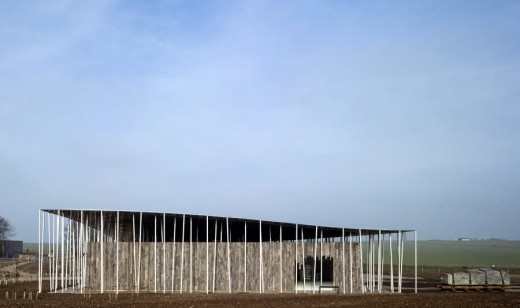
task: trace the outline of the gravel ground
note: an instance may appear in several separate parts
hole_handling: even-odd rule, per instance
[[[86,298],[80,294],[64,294],[44,293],[39,295],[37,300],[33,294],[33,300],[23,299],[23,292],[35,292],[37,288],[37,282],[21,283],[0,286],[0,307],[38,306],[43,307],[110,307],[114,306],[127,307],[140,307],[144,306],[165,307],[169,306],[180,307],[520,307],[520,292],[459,292],[423,291],[416,294],[411,293],[395,294],[363,294],[345,295],[329,294],[325,295],[309,294],[256,294],[252,293],[232,294],[141,294],[136,298],[129,294],[119,294],[117,299],[110,299],[108,294],[93,294],[91,298]],[[4,298],[7,290],[10,294],[10,299]],[[17,292],[17,299],[12,299],[14,292]]]

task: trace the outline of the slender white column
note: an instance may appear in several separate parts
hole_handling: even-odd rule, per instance
[[[48,237],[48,259],[49,283],[49,290],[52,291],[52,280],[53,282],[52,275],[52,263],[53,251],[51,248],[51,234],[52,226],[50,217],[50,213],[47,213]]]
[[[345,268],[346,270],[345,261],[345,230],[346,229],[342,228],[342,286],[343,294],[345,294],[346,285],[346,281]]]
[[[173,234],[172,253],[172,272],[171,289],[172,294],[174,291],[175,270],[176,248],[176,219],[177,217],[175,215],[174,221]]]
[[[228,288],[230,294],[231,292],[231,278],[230,259],[230,237],[229,220],[227,216],[226,219],[226,227],[227,233],[226,231],[227,245],[227,262],[228,282]]]
[[[129,287],[133,288],[136,285],[137,279],[136,254],[136,245],[135,226],[135,214],[132,214],[132,222],[133,246],[133,281],[132,286]]]
[[[260,285],[260,293],[263,293],[263,269],[262,242],[262,222],[260,219],[259,224],[259,272],[260,282],[259,287]]]
[[[38,263],[38,293],[41,293],[41,283],[42,279],[41,266],[42,255],[42,251],[41,244],[42,246],[41,235],[41,210],[39,210],[38,215],[38,254],[39,258]]]
[[[314,256],[313,281],[313,288],[312,292],[313,294],[315,293],[316,281],[316,266],[317,262],[316,258],[317,254],[317,246],[318,230],[318,226],[316,226],[315,230],[315,234],[314,251]]]
[[[381,250],[382,252],[381,241],[381,230],[379,230],[378,233],[378,258],[377,277],[377,282],[378,292],[381,293],[382,289],[382,257]]]
[[[54,258],[54,266],[53,264],[54,276],[53,288],[56,294],[57,291],[58,285],[58,260],[59,260],[58,256],[59,256],[58,246],[59,236],[58,238],[59,232],[59,215],[60,211],[58,209],[58,214],[53,215],[54,223],[54,235],[53,233],[54,240],[53,244],[54,248],[53,252]]]
[[[360,260],[361,264],[360,265],[361,286],[361,290],[363,294],[365,292],[364,283],[363,264],[363,260],[362,241],[362,232],[360,228],[359,230],[359,244]]]
[[[209,292],[209,216],[206,216],[206,294],[210,293]]]
[[[398,258],[398,282],[397,280],[398,288],[398,293],[401,293],[401,249],[402,235],[400,230],[398,233],[398,242],[397,246]]]
[[[180,277],[180,292],[182,295],[183,289],[183,282],[184,264],[184,248],[185,230],[185,214],[183,214],[182,232],[181,249],[181,258]]]
[[[417,258],[417,231],[414,231],[414,252],[415,270],[415,293],[417,293]]]
[[[214,245],[213,264],[213,277],[212,292],[215,293],[216,275],[216,269],[217,251],[217,219],[215,219],[215,223],[214,240]]]
[[[66,244],[65,252],[64,257],[65,255],[65,265],[64,284],[64,289],[67,290],[69,281],[70,261],[70,243],[71,227],[71,223],[70,219],[67,219],[67,233],[64,240],[65,240]],[[64,227],[64,231],[65,233],[65,229]]]
[[[166,247],[165,243],[166,231],[166,215],[167,214],[163,213],[162,234],[163,258],[163,266],[162,264],[163,271],[162,275],[163,289],[163,293],[167,292],[166,291]]]
[[[192,229],[193,231],[192,224],[192,218],[190,215],[190,226],[189,241],[190,239],[189,246],[189,277],[190,281],[189,290],[191,294],[192,292],[193,278],[192,253],[193,249],[192,242]]]
[[[157,217],[155,213],[154,218],[154,293],[157,293]]]
[[[393,294],[394,292],[394,283],[393,266],[394,266],[393,261],[392,241],[392,235],[390,232],[389,237],[389,244],[390,262],[390,289]]]
[[[297,284],[297,278],[298,266],[297,262],[298,246],[298,224],[296,224],[295,237],[295,291],[296,295],[298,293]]]
[[[101,227],[100,242],[101,248],[100,252],[101,258],[101,293],[104,293],[104,228],[103,211],[101,211],[101,219],[100,217],[101,223]]]
[[[119,292],[119,239],[119,211],[117,211],[116,214],[116,294],[120,293]]]
[[[280,246],[279,248],[280,256],[280,293],[283,293],[283,269],[282,265],[283,261],[283,256],[282,251],[283,247],[282,232],[282,225],[280,225],[280,238],[279,242]]]
[[[304,243],[304,239],[303,226],[301,229],[301,239],[302,257],[302,264],[303,268],[302,272],[303,282],[303,292],[306,293],[306,285],[305,260],[305,254]]]
[[[352,234],[353,233],[349,232],[349,272],[350,280],[349,278],[350,288],[350,292],[352,295],[353,291],[353,261],[352,242]]]
[[[60,256],[61,262],[61,289],[62,293],[64,289],[65,288],[64,283],[64,273],[65,265],[64,267],[65,255],[65,245],[64,247],[65,242],[65,238],[64,231],[65,233],[64,220],[64,216],[61,216],[61,226],[60,230],[61,234],[61,258]],[[63,213],[62,211],[62,215],[64,215]]]
[[[244,292],[247,292],[247,221],[244,221]]]
[[[79,277],[80,289],[80,293],[83,294],[84,284],[84,269],[83,271],[84,258],[83,254],[84,248],[84,225],[83,214],[83,210],[81,210],[80,213],[79,235],[79,242],[78,240],[79,246],[79,260],[81,263],[79,266]]]
[[[140,217],[139,236],[139,243],[138,270],[137,289],[138,294],[140,290],[140,283],[141,265],[141,250],[142,244],[141,246],[142,240],[142,212],[140,212]]]

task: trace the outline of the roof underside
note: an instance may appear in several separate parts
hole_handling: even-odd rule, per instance
[[[229,217],[172,213],[105,210],[57,209],[43,209],[42,211],[63,217],[75,222],[82,222],[95,230],[100,229],[102,218],[105,232],[109,233],[114,230],[119,223],[119,234],[130,236],[141,232],[144,241],[162,240],[163,233],[166,241],[180,241],[183,233],[185,240],[191,235],[194,241],[207,241],[206,237],[211,241],[218,236],[222,240],[227,241],[227,234],[225,230],[229,227],[230,241],[243,241],[246,237],[247,241],[276,241],[280,240],[287,241],[298,239],[311,239],[320,238],[327,239],[376,234],[395,234],[401,232],[411,232],[415,230],[351,228],[332,227],[260,220]]]

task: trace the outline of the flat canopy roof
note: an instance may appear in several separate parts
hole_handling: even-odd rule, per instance
[[[214,227],[220,224],[220,229],[225,224],[229,225],[230,232],[235,238],[231,240],[239,240],[239,236],[245,232],[245,225],[247,225],[247,241],[260,240],[260,229],[264,241],[269,240],[273,234],[276,241],[281,236],[283,241],[296,239],[296,228],[298,232],[298,238],[313,239],[317,236],[325,238],[336,238],[362,235],[362,236],[378,234],[393,234],[411,232],[415,230],[337,227],[281,222],[265,220],[218,216],[177,213],[151,212],[143,211],[103,210],[97,209],[42,209],[42,211],[52,214],[62,216],[73,221],[87,223],[90,228],[99,229],[102,212],[104,225],[114,226],[117,222],[121,231],[136,229],[142,221],[143,233],[148,234],[154,234],[155,228],[161,229],[163,223],[166,236],[174,233],[174,227],[182,230],[183,224],[185,229],[191,224],[198,230],[204,231],[200,237],[206,238],[206,225],[209,233]]]

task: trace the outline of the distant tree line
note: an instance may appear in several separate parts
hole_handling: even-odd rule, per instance
[[[16,235],[15,230],[15,229],[9,221],[9,220],[1,216],[0,217],[0,253],[3,254],[5,249],[4,242],[6,240]]]

